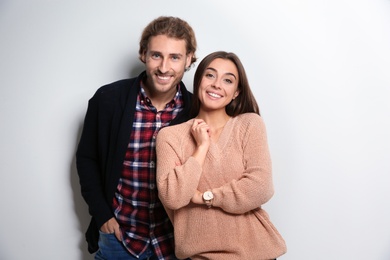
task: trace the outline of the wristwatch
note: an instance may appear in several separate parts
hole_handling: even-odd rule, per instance
[[[208,208],[211,208],[213,199],[214,197],[213,193],[211,191],[207,191],[203,193],[203,199]]]

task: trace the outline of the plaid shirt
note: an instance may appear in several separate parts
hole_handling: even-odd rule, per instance
[[[179,85],[178,90],[173,100],[167,104],[164,110],[157,111],[146,94],[142,87],[138,95],[132,132],[123,164],[122,174],[117,187],[113,201],[113,207],[116,218],[120,225],[123,237],[123,243],[130,253],[137,257],[140,255],[151,245],[158,259],[176,259],[174,252],[173,228],[165,211],[162,204],[158,198],[156,184],[156,163],[155,142],[158,131],[163,127],[169,125],[170,121],[183,109],[183,102]]]

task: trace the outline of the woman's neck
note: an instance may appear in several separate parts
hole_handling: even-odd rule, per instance
[[[213,112],[204,112],[200,111],[196,118],[198,118],[202,119],[208,124],[212,131],[212,132],[216,131],[220,131],[231,117],[224,111],[218,112],[217,111]]]

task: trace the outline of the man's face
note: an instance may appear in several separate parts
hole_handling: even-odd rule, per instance
[[[186,41],[173,38],[170,38],[165,35],[158,35],[150,38],[147,50],[142,56],[142,60],[145,60],[147,78],[146,87],[149,95],[171,94],[176,92],[176,85],[182,80],[185,70],[191,63],[192,54],[186,55]]]

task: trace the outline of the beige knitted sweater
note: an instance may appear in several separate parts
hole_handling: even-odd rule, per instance
[[[286,247],[284,240],[270,221],[268,214],[260,207],[272,197],[274,191],[272,181],[271,164],[264,122],[258,114],[248,113],[230,119],[226,124],[217,142],[211,144],[203,167],[191,156],[195,148],[195,144],[190,132],[193,119],[179,125],[171,126],[161,129],[157,137],[157,181],[159,196],[174,226],[176,256],[180,258],[223,260],[248,260],[273,259],[285,253]],[[214,195],[213,207],[209,209],[204,205],[192,204],[191,199],[197,189],[202,192],[211,189]]]

